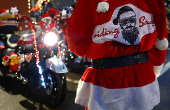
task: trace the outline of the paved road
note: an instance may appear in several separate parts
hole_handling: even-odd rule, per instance
[[[81,106],[74,103],[75,96],[76,94],[76,90],[78,82],[81,77],[83,72],[76,69],[73,70],[69,69],[69,73],[67,75],[66,73],[67,79],[67,93],[66,98],[63,104],[56,108],[51,108],[53,107],[48,106],[48,103],[45,98],[40,91],[34,89],[28,88],[28,87],[17,82],[11,78],[11,79],[3,81],[5,80],[3,78],[0,73],[0,110],[84,110],[84,107]],[[168,65],[167,65],[170,61],[170,48],[169,48],[166,59],[165,64],[167,67],[163,66],[166,70],[163,75],[161,75],[158,79],[160,87],[161,96],[161,100],[160,104],[156,106],[153,110],[170,110],[170,69],[167,69]],[[170,68],[170,64],[169,67]]]
[[[168,70],[164,72],[164,74],[159,77],[158,80],[160,87],[161,96],[161,100],[160,104],[155,107],[154,110],[170,110],[170,64],[169,66],[170,62],[170,47],[169,45],[168,51],[166,57],[165,66],[164,66],[162,71],[164,70]],[[165,67],[166,66],[168,67]]]
[[[32,89],[22,84],[11,78],[8,78],[10,79],[4,81],[4,80],[1,73],[0,74],[0,110],[84,110],[84,107],[81,106],[74,103],[75,96],[76,94],[76,90],[78,82],[82,75],[82,72],[76,71],[72,72],[71,68],[70,70],[69,68],[69,73],[66,74],[67,80],[67,91],[66,98],[63,104],[56,108],[53,108],[49,106],[47,100],[46,102],[46,97],[44,97],[42,93],[38,90]]]

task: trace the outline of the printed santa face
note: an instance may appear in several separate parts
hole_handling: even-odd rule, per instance
[[[138,32],[138,27],[136,27],[136,15],[134,11],[131,7],[127,6],[125,6],[121,8],[118,13],[117,18],[113,20],[113,24],[117,24],[117,22],[120,26],[122,30],[121,32],[124,40],[133,45],[137,38],[138,38],[139,30]]]
[[[136,16],[134,12],[130,11],[125,13],[124,13],[120,15],[119,22],[121,28],[125,30],[129,30],[134,29],[132,28],[136,26]],[[125,15],[126,17],[127,18],[124,17]]]
[[[156,30],[153,18],[153,15],[150,13],[145,12],[132,4],[127,4],[117,8],[114,10],[111,18],[108,22],[101,25],[99,25],[95,27],[92,39],[93,39],[93,42],[98,43],[103,43],[107,41],[116,41],[126,45],[138,45],[141,41],[142,37],[146,35],[147,34],[152,33]]]

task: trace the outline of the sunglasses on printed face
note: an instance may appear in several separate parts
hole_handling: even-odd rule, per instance
[[[125,25],[129,23],[136,23],[136,20],[135,16],[130,16],[132,17],[125,18],[120,20],[119,18],[119,22],[121,25]]]

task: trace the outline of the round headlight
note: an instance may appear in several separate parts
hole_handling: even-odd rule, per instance
[[[49,45],[47,46],[52,46],[56,44],[58,39],[56,34],[53,32],[49,32],[45,34],[44,39],[45,44]]]

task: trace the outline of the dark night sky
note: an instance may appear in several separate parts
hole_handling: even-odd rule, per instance
[[[54,6],[58,11],[60,7],[62,9],[64,8],[62,7],[71,6],[74,2],[74,0],[53,0]]]

